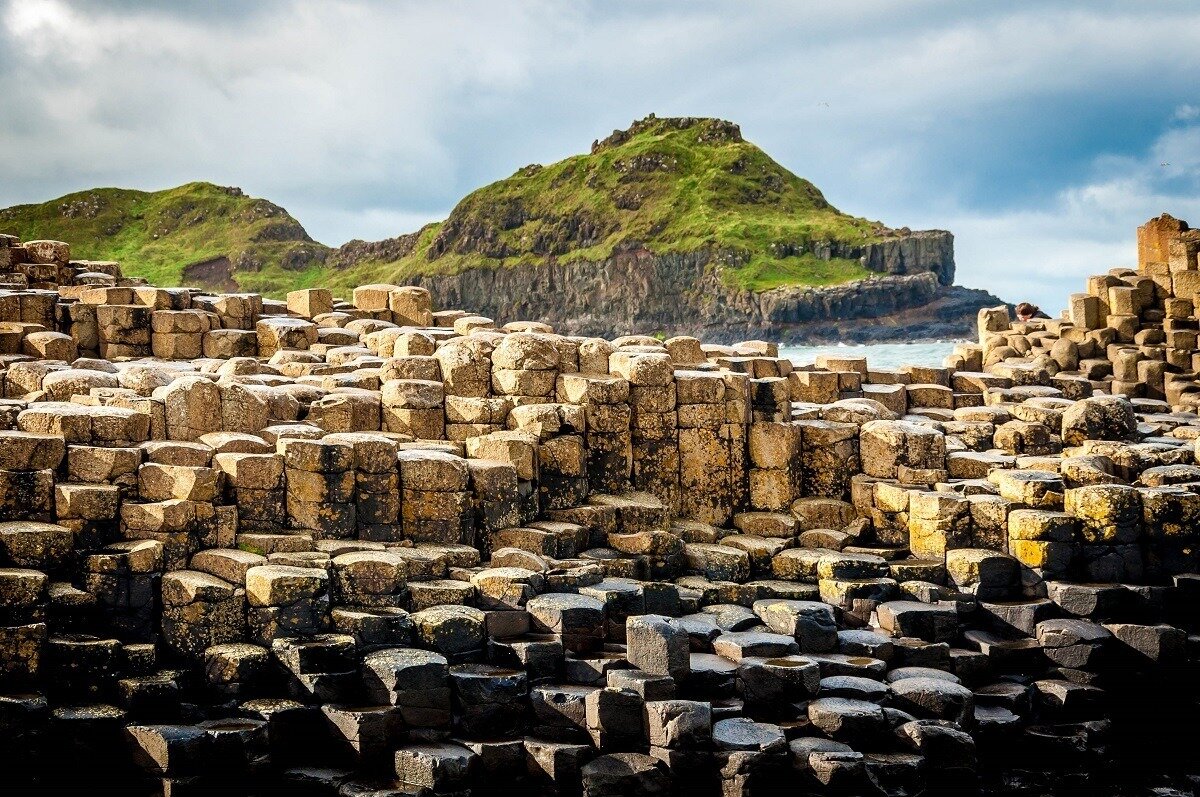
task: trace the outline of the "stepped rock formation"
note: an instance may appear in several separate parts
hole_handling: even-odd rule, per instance
[[[1197,236],[1167,216],[1139,230],[1142,265],[1092,277],[1062,319],[1013,322],[1004,306],[979,311],[977,343],[960,343],[942,367],[872,368],[864,358],[830,356],[799,369],[768,341],[704,345],[695,337],[568,337],[537,321],[497,322],[464,309],[436,309],[423,287],[364,284],[346,302],[325,289],[295,290],[282,302],[255,294],[154,287],[123,276],[119,263],[73,260],[66,242],[0,237],[0,765],[11,793],[294,794],[340,797],[535,793],[594,796],[817,794],[1194,794],[1199,772],[1189,747],[1200,704],[1200,403]]]

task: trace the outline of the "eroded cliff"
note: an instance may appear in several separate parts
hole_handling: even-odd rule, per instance
[[[429,288],[443,306],[470,306],[499,320],[536,317],[568,333],[593,335],[645,333],[702,334],[709,339],[729,341],[768,333],[785,341],[852,340],[952,337],[968,334],[977,309],[1001,302],[986,292],[954,287],[953,236],[945,231],[927,231],[860,247],[837,244],[817,248],[818,255],[857,259],[878,275],[835,286],[788,286],[759,291],[731,288],[724,271],[744,264],[745,253],[703,251],[681,254],[655,254],[642,247],[624,247],[603,261],[566,263],[551,261],[538,264],[469,269],[456,274],[418,276],[411,281]]]

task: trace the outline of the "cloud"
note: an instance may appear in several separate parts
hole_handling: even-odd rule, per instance
[[[1138,157],[1097,159],[1095,180],[1061,190],[1047,207],[994,213],[962,212],[945,220],[955,233],[959,283],[975,287],[984,287],[1010,301],[1031,300],[1053,313],[1064,307],[1069,293],[1082,291],[1086,277],[1115,267],[1136,267],[1135,226],[1165,211],[1185,219],[1200,220],[1200,124],[1167,129]]]
[[[1186,104],[1182,104],[1176,108],[1173,117],[1176,121],[1191,121],[1200,119],[1200,105]]]
[[[4,83],[27,87],[20,107],[27,127],[13,138],[5,129],[6,173],[13,179],[36,187],[71,181],[79,188],[99,181],[157,186],[195,178],[242,184],[286,202],[289,197],[328,197],[328,206],[444,206],[452,200],[456,157],[442,141],[463,92],[502,93],[523,78],[530,55],[520,18],[537,11],[535,4],[518,14],[507,14],[498,6],[477,6],[464,26],[465,13],[451,4],[428,6],[406,4],[410,12],[393,19],[375,19],[385,12],[360,4],[290,4],[277,15],[250,17],[234,30],[211,18],[199,20],[144,11],[116,14],[85,11],[51,0],[9,5],[3,20],[9,36],[27,57],[6,68]]]
[[[463,0],[272,0],[268,2],[0,0],[0,175],[0,205],[45,199],[96,184],[156,188],[199,179],[235,185],[284,205],[325,243],[398,234],[442,215],[465,193],[531,162],[548,162],[586,149],[588,143],[644,114],[721,116],[741,122],[745,134],[847,211],[899,225],[945,227],[956,231],[962,279],[1014,297],[1035,290],[1046,304],[1059,304],[1084,272],[1131,250],[1134,225],[1160,210],[1187,207],[1195,187],[1197,98],[1194,77],[1200,70],[1200,7],[1178,0],[1143,8],[1110,1],[1082,4],[1060,0],[964,5],[946,0],[867,0],[852,4],[766,0],[751,4],[714,0],[639,3]]]

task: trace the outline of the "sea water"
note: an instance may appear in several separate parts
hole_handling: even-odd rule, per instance
[[[870,367],[895,368],[907,364],[933,366],[942,366],[944,358],[952,353],[957,341],[933,341],[935,342],[864,344],[848,345],[842,344],[819,346],[796,346],[780,347],[778,354],[791,360],[797,365],[806,365],[814,363],[818,355],[824,354],[853,357],[866,357]]]

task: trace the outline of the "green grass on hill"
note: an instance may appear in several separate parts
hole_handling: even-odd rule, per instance
[[[747,266],[722,270],[729,285],[757,291],[792,284],[829,285],[869,276],[869,272],[853,260],[825,261],[804,251],[812,242],[869,242],[882,225],[842,213],[829,204],[814,185],[788,171],[740,135],[731,124],[711,119],[649,119],[636,123],[627,134],[614,136],[585,155],[574,156],[548,166],[530,166],[464,197],[445,222],[425,228],[413,252],[396,261],[359,263],[344,278],[406,279],[418,274],[455,273],[475,267],[503,267],[555,259],[561,262],[605,259],[620,246],[636,242],[654,253],[689,252],[706,248],[741,253]],[[771,255],[781,247],[803,253],[785,258]]]
[[[831,206],[813,184],[793,174],[743,138],[736,125],[716,119],[659,119],[650,117],[593,145],[592,151],[546,166],[532,165],[464,197],[445,220],[419,230],[413,245],[381,250],[406,253],[393,259],[368,259],[344,249],[325,262],[331,250],[313,240],[283,208],[235,189],[197,182],[157,192],[107,188],[78,192],[49,202],[0,210],[0,231],[26,239],[52,238],[71,242],[74,258],[120,260],[125,273],[163,286],[200,283],[214,288],[220,269],[205,282],[191,266],[226,257],[239,288],[277,297],[288,290],[322,285],[346,295],[353,286],[373,282],[403,282],[420,275],[529,264],[602,260],[625,248],[641,248],[656,254],[710,251],[720,254],[721,277],[729,287],[758,291],[791,285],[833,285],[871,276],[856,260],[818,258],[813,252],[835,242],[862,246],[888,233],[881,224],[848,215]]]
[[[830,286],[877,276],[856,260],[837,258],[823,260],[810,253],[806,253],[780,258],[756,255],[745,265],[737,269],[728,269],[723,273],[727,284],[744,290],[764,291],[780,287],[801,285],[810,286]]]
[[[328,248],[311,241],[301,225],[281,208],[265,200],[245,196],[240,190],[206,183],[191,183],[175,188],[153,192],[114,188],[102,188],[78,192],[41,204],[15,206],[0,211],[0,229],[29,241],[45,237],[69,242],[75,259],[118,260],[127,275],[144,278],[155,285],[178,285],[184,282],[184,270],[190,265],[223,257],[229,260],[241,289],[275,293],[318,283],[323,270],[319,264]]]

